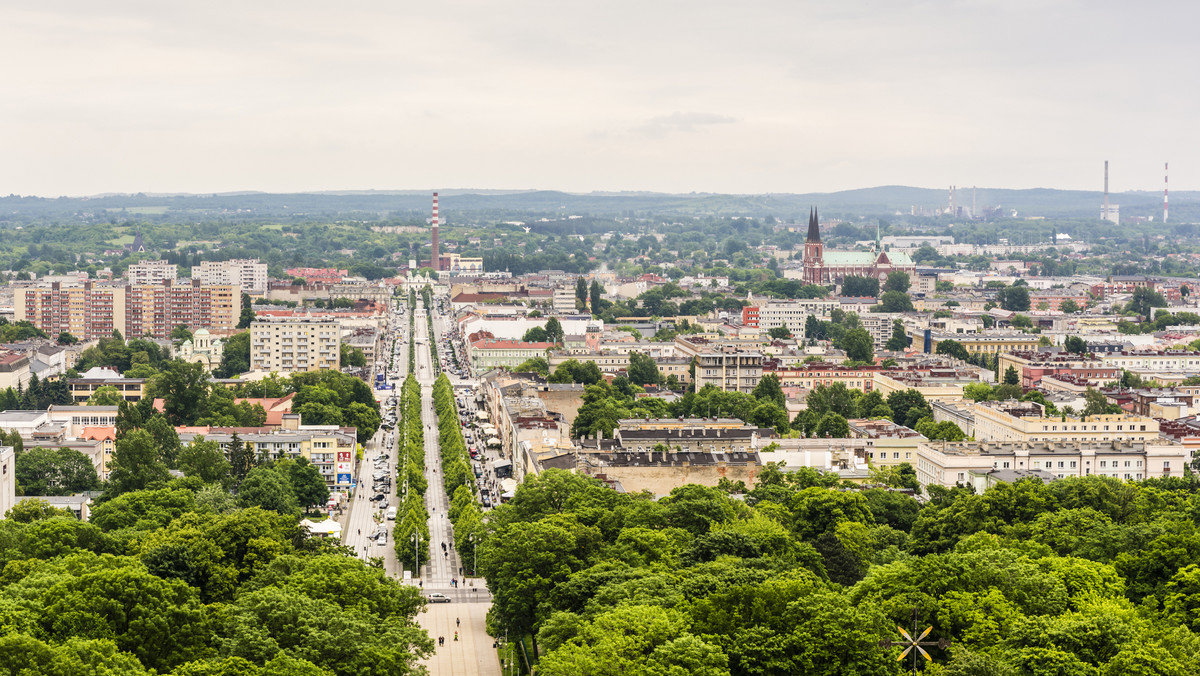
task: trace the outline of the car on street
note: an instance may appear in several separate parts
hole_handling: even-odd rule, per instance
[[[451,602],[451,598],[441,593],[434,592],[427,595],[427,598],[430,603],[447,603]]]

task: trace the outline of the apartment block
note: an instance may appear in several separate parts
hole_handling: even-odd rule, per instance
[[[175,281],[178,276],[178,265],[161,260],[144,261],[130,265],[127,271],[126,278],[131,285],[161,284],[165,281]]]
[[[225,261],[203,261],[198,269],[194,272],[194,276],[204,284],[211,285],[231,285],[237,287],[242,291],[260,293],[266,291],[268,278],[267,265],[256,259],[233,259]]]
[[[329,369],[337,370],[340,366],[340,346],[341,328],[339,320],[331,318],[315,318],[289,317],[260,319],[251,323],[251,340],[250,355],[251,369],[255,371],[289,373]]]
[[[18,321],[28,321],[52,337],[56,337],[64,331],[82,340],[87,341],[110,337],[115,329],[126,334],[126,286],[117,284],[97,284],[86,282],[80,285],[66,285],[56,282],[47,286],[21,287],[14,289],[14,318]]]
[[[131,285],[86,283],[70,286],[54,283],[48,286],[25,287],[14,290],[14,319],[29,321],[52,337],[66,331],[84,341],[110,337],[115,329],[128,338],[147,336],[163,339],[169,338],[171,330],[181,323],[193,329],[204,328],[216,331],[232,330],[240,317],[241,297],[235,286],[203,286],[197,280],[181,284],[170,278],[158,284]]]
[[[808,316],[815,316],[820,319],[828,319],[833,309],[842,307],[838,300],[814,299],[800,299],[784,301],[771,301],[758,306],[743,307],[742,316],[745,325],[759,328],[764,331],[786,325],[794,333],[802,333],[806,321]]]

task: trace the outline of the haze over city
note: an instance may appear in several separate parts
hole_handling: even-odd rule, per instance
[[[127,192],[283,191],[446,187],[512,189],[700,191],[742,193],[831,191],[879,185],[1029,187],[1100,190],[1102,160],[1110,160],[1112,191],[1160,190],[1163,161],[1171,163],[1173,188],[1198,187],[1197,94],[1190,75],[1200,56],[1192,31],[1200,10],[1192,3],[1046,2],[900,3],[857,1],[811,2],[403,3],[66,2],[8,6],[0,11],[0,55],[8,65],[0,118],[5,139],[0,191],[48,196]]]

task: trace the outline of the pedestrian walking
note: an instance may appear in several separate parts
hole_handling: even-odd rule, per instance
[[[454,641],[456,641],[456,643],[459,639],[458,632],[457,630],[454,635]]]
[[[457,618],[456,616],[456,627],[461,625],[461,623],[460,618]]]

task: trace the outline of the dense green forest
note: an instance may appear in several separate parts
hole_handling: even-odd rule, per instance
[[[1200,673],[1200,485],[1193,478],[1126,483],[1103,477],[1003,484],[979,496],[966,489],[930,489],[931,499],[924,506],[905,493],[881,489],[850,490],[808,469],[786,474],[769,465],[741,500],[721,490],[689,484],[660,500],[614,492],[593,479],[554,470],[527,479],[511,502],[491,512],[479,564],[496,598],[488,621],[493,632],[536,636],[539,674],[689,674],[694,675],[901,674],[908,664],[895,661],[901,649],[879,645],[883,640],[902,640],[895,627],[932,626],[931,639],[950,639],[947,651],[932,649],[933,664],[917,659],[924,673],[950,675],[1179,675]]]
[[[306,535],[293,516],[239,503],[222,490],[212,490],[192,476],[127,493],[95,507],[89,524],[37,501],[21,503],[0,524],[0,673],[16,676],[61,676],[165,674],[180,676],[257,676],[396,675],[416,673],[415,660],[429,653],[433,643],[413,620],[424,604],[417,590],[385,576],[380,568],[366,565],[339,546]]]

